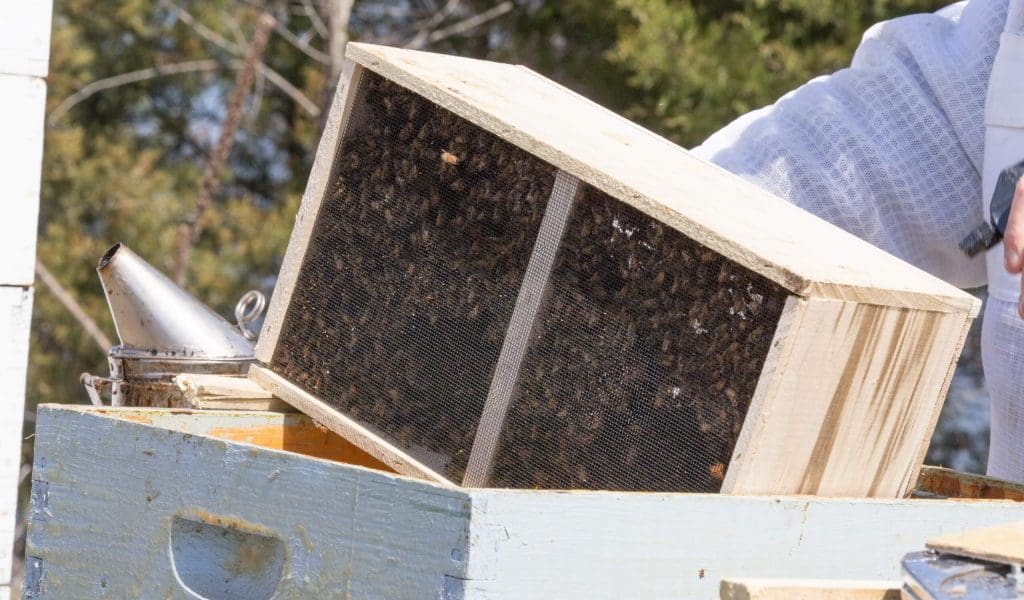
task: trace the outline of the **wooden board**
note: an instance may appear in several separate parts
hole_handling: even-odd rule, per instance
[[[263,554],[246,553],[247,541],[277,541],[271,545],[286,557],[278,576],[267,582],[278,598],[438,598],[445,580],[464,577],[469,509],[464,493],[365,469],[110,417],[77,408],[52,406],[40,408],[27,557],[26,590],[41,598],[176,598],[195,597],[184,588],[214,578],[259,580],[267,562]],[[227,565],[205,560],[220,548],[236,551],[243,560]],[[246,595],[203,594],[207,597],[269,598],[266,586],[253,586]],[[231,420],[211,411],[210,425],[232,428]],[[225,533],[207,540],[206,531]],[[395,595],[380,595],[383,589],[397,590]],[[188,421],[204,420],[190,413]]]
[[[724,482],[723,493],[793,493],[838,496],[903,497],[916,482],[919,470],[970,322],[964,314],[918,311],[829,300],[791,298],[788,302]]]
[[[94,411],[105,416],[190,433],[200,434],[219,439],[301,454],[311,457],[335,461],[393,473],[389,467],[303,414],[272,412],[263,413],[230,409],[223,420],[211,418],[206,411],[175,409],[171,412],[134,408],[105,408]]]
[[[1012,565],[1024,565],[1024,520],[1013,523],[992,527],[967,531],[928,540],[927,546],[934,550],[954,555]]]
[[[977,315],[979,300],[843,231],[724,170],[690,155],[687,151],[523,67],[351,42],[347,48],[347,58],[408,88],[611,195],[664,222],[723,255],[779,283],[797,295]]]
[[[33,0],[29,2],[0,2],[0,74],[6,74],[39,77],[45,77],[48,71],[49,51],[52,11],[52,0]]]
[[[0,397],[0,585],[9,583],[11,575],[11,563],[16,521],[18,486],[22,455],[24,406],[30,327],[33,297],[31,288],[0,286],[0,389],[3,393]]]
[[[1024,502],[1024,484],[1015,483],[975,474],[963,473],[946,468],[930,466],[923,466],[913,493],[923,497],[962,498],[1000,500],[1004,499]]]
[[[113,417],[111,409],[48,405],[39,410],[34,496],[28,541],[30,587],[42,598],[84,598],[106,593],[113,597],[184,597],[178,572],[189,557],[168,551],[176,522],[186,521],[279,540],[288,553],[275,597],[430,598],[473,600],[508,598],[620,599],[625,598],[717,598],[723,577],[896,580],[901,557],[936,535],[1024,519],[1024,505],[1007,501],[889,500],[513,490],[480,490],[449,488],[336,463],[209,437],[213,429],[234,429],[252,419],[267,419],[271,414],[134,409],[154,416],[151,425]],[[131,557],[133,569],[126,569],[110,556]]]
[[[4,223],[0,230],[0,285],[31,286],[34,281],[35,247],[36,240],[43,147],[43,127],[46,86],[44,80],[33,77],[0,75],[0,96],[4,102],[4,110],[0,112],[0,180],[3,184]],[[1,33],[6,25],[0,25],[0,47],[5,41]],[[0,6],[21,6],[26,3],[7,3]],[[10,9],[0,8],[0,23],[3,23],[3,12]],[[38,3],[49,6],[48,2]]]
[[[338,144],[346,128],[362,72],[362,67],[350,61],[346,61],[337,88],[321,137],[307,184],[271,299],[255,350],[255,358],[266,365],[271,361],[281,328],[306,252],[330,175]]]
[[[804,580],[788,579],[784,580],[772,579],[723,579],[720,590],[721,600],[900,600],[900,583],[895,581]]]
[[[201,409],[232,410],[266,410],[285,411],[294,410],[289,404],[275,397],[257,384],[245,377],[204,374],[183,374],[175,377],[174,381],[181,391],[186,402],[194,408]]]
[[[436,471],[428,467],[396,447],[388,443],[375,433],[351,419],[347,418],[328,405],[269,370],[253,364],[249,372],[249,377],[277,397],[282,399],[319,422],[326,424],[328,428],[337,433],[397,472],[447,486],[454,485]]]

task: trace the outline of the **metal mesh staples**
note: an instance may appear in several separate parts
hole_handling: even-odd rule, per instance
[[[489,484],[498,487],[714,492],[719,491],[788,293],[776,284],[732,262],[670,228],[588,185],[570,216],[540,310],[534,324],[497,451]]]
[[[348,126],[338,150],[326,192],[271,363],[271,369],[343,413],[370,428],[453,481],[461,481],[494,370],[555,177],[553,167],[373,72],[363,71]]]

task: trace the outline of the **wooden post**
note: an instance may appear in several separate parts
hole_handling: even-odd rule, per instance
[[[52,4],[49,0],[36,2],[0,2],[0,97],[4,97],[4,110],[0,112],[0,177],[4,193],[4,219],[0,227],[0,311],[0,388],[4,392],[0,399],[0,600],[10,595],[23,436],[24,406],[29,334],[33,293],[36,236],[39,202],[46,89],[45,77],[48,71],[49,41]]]

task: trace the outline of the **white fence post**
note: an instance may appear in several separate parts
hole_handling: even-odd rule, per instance
[[[0,600],[6,600],[10,593],[18,486],[21,456],[27,362],[33,291],[36,237],[41,176],[45,105],[52,7],[52,0],[0,0],[0,205],[4,215],[0,222]]]

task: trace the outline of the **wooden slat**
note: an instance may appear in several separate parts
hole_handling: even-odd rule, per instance
[[[428,467],[371,431],[278,375],[265,368],[254,365],[250,367],[249,377],[264,388],[335,432],[399,473],[444,485],[454,485],[435,470]]]
[[[4,390],[0,398],[0,584],[9,583],[11,575],[11,553],[13,548],[19,476],[22,455],[24,407],[29,340],[33,293],[31,288],[0,286],[0,390]]]
[[[255,358],[265,364],[270,363],[277,341],[305,255],[329,179],[337,148],[346,129],[362,71],[361,66],[346,60],[339,82],[336,94],[327,118],[300,207],[295,219],[295,223],[255,350]]]
[[[117,407],[93,409],[94,414],[195,434],[277,450],[281,450],[387,472],[395,472],[389,467],[351,443],[301,413],[290,413],[229,409],[212,414],[203,410],[183,410],[179,409],[159,410]]]
[[[949,554],[1004,564],[1024,565],[1024,520],[1013,523],[987,528],[973,530],[930,539],[927,543],[928,548]]]
[[[966,315],[901,309],[827,300],[791,299],[787,305],[723,485],[725,493],[791,493],[844,496],[902,497],[917,480],[920,446],[927,444],[952,374],[952,364],[965,336]]]
[[[723,255],[781,284],[798,295],[931,310],[977,313],[981,303],[973,297],[843,231],[724,170],[698,159],[679,147],[522,67],[350,42],[346,57],[412,90],[590,184],[664,222]]]
[[[721,600],[901,600],[900,583],[896,581],[801,580],[797,579],[730,579],[722,579],[720,590]]]
[[[718,598],[720,580],[729,577],[818,579],[899,580],[901,559],[907,553],[923,549],[926,540],[944,533],[1015,520],[1024,513],[1024,506],[1010,502],[962,502],[939,500],[840,499],[784,496],[762,497],[690,494],[667,494],[474,490],[471,523],[471,561],[465,598]]]
[[[292,410],[291,406],[267,392],[257,384],[247,378],[205,374],[183,374],[175,377],[175,383],[182,391],[185,401],[194,408],[201,409],[232,410]]]
[[[0,113],[0,180],[3,186],[4,219],[0,231],[0,285],[29,286],[33,284],[36,240],[43,147],[43,126],[46,86],[44,80],[33,77],[0,75],[0,98],[3,98],[4,108]],[[3,17],[4,8],[0,8],[0,47],[5,43],[2,32],[4,28]],[[20,7],[28,3],[0,3],[0,6]],[[37,3],[48,6],[49,2]]]
[[[9,1],[0,3],[0,74],[6,74],[37,77],[46,77],[48,71],[50,34],[51,28],[52,0],[33,0],[27,2]]]
[[[1012,500],[1019,502],[1024,502],[1024,484],[1015,483],[974,474],[960,472],[945,468],[930,466],[924,466],[921,471],[914,491],[926,495],[953,498],[973,499]]]

